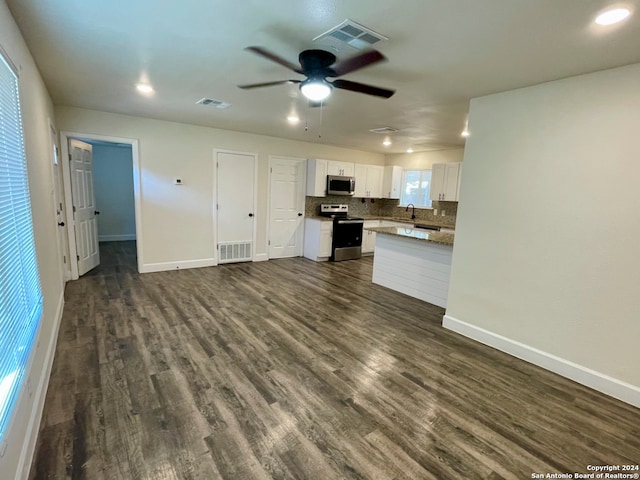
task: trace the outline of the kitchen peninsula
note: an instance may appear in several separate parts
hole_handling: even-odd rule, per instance
[[[376,233],[375,250],[372,281],[377,284],[436,305],[445,308],[447,303],[454,234],[408,227],[396,227],[377,227],[366,229]]]

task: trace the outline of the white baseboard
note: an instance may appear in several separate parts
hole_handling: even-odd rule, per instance
[[[20,472],[20,479],[27,479],[35,451],[48,385],[53,363],[64,306],[64,289],[60,296],[56,311],[52,333],[48,343],[45,359],[45,364],[37,383],[37,387],[34,393],[33,408],[29,420],[16,472]]]
[[[268,254],[266,253],[262,253],[260,254],[256,254],[254,257],[253,261],[256,262],[268,261],[269,259]]]
[[[135,234],[131,234],[109,235],[99,235],[99,242],[122,241],[136,240],[136,234],[134,233]]]
[[[565,377],[637,407],[640,407],[640,387],[625,382],[583,366],[505,337],[457,319],[445,314],[443,322],[443,327],[467,337]]]
[[[205,258],[207,259],[190,260],[186,261],[170,262],[143,264],[140,270],[140,273],[148,273],[181,269],[199,268],[213,266],[217,265],[217,262],[215,258]]]

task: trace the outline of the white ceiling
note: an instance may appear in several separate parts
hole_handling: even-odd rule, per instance
[[[378,152],[400,152],[411,146],[416,151],[463,144],[460,132],[465,126],[470,98],[640,61],[640,10],[620,25],[596,28],[592,23],[596,14],[613,2],[602,0],[394,0],[216,0],[120,0],[98,1],[74,0],[7,0],[46,82],[54,103],[106,111],[349,147]],[[397,90],[389,100],[335,89],[324,110],[308,107],[294,84],[251,90],[241,90],[235,85],[302,77],[243,49],[251,45],[262,46],[295,63],[300,50],[319,47],[311,39],[349,18],[389,38],[377,47],[389,60],[341,77]],[[384,125],[398,128],[388,149],[382,146],[383,136],[368,131]],[[204,96],[233,104],[224,110],[194,104]],[[157,92],[151,97],[140,96],[133,87],[141,80],[148,80]],[[294,109],[303,120],[296,128],[288,125],[284,119]],[[626,5],[637,10],[637,0],[627,0]]]

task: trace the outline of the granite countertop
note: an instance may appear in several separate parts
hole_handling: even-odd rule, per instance
[[[417,240],[430,242],[449,246],[453,246],[454,240],[454,234],[407,227],[374,227],[365,229],[380,234],[388,234]]]
[[[390,221],[402,223],[406,223],[408,225],[412,228],[414,224],[431,225],[436,226],[441,228],[454,229],[456,226],[449,226],[421,220],[401,217],[388,217],[382,216],[364,215],[360,217],[367,221],[375,221],[379,220],[384,221]],[[305,218],[318,220],[323,221],[332,221],[333,219],[329,217],[316,215],[312,215]]]
[[[436,227],[451,229],[451,230],[455,229],[455,225],[447,225],[445,224],[427,220],[416,219],[412,219],[404,217],[389,217],[381,216],[365,215],[361,217],[366,221],[373,220],[390,221],[409,224],[413,226],[414,224],[428,225]]]

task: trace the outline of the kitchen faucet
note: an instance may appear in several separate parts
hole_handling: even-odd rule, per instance
[[[409,206],[413,207],[412,208],[412,214],[411,219],[415,219],[416,218],[415,213],[415,205],[411,203],[407,205],[405,211],[408,211]]]

